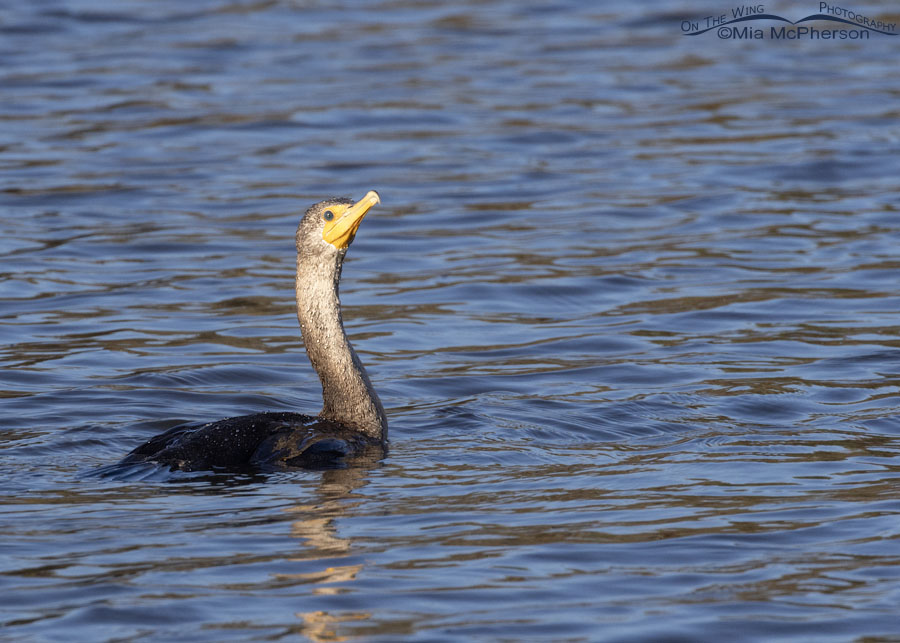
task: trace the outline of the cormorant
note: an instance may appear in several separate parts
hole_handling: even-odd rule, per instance
[[[363,217],[380,199],[376,191],[370,191],[360,200],[332,198],[311,206],[300,221],[296,235],[297,260],[296,279],[297,314],[307,354],[322,383],[324,407],[317,417],[291,412],[269,412],[229,418],[205,424],[181,425],[154,437],[128,454],[119,464],[124,465],[142,462],[156,462],[174,469],[186,470],[300,467],[317,468],[339,465],[345,459],[385,445],[388,427],[385,412],[364,368],[349,342],[343,327],[338,290],[343,260]]]

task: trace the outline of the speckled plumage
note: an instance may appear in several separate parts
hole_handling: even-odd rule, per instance
[[[229,418],[206,424],[187,424],[178,426],[152,438],[126,456],[119,464],[126,465],[151,461],[166,465],[174,470],[195,471],[211,469],[240,470],[247,468],[321,468],[338,464],[346,459],[384,446],[382,441],[347,429],[341,425],[306,415],[287,412],[268,412]]]
[[[318,417],[286,412],[269,412],[230,418],[206,424],[181,425],[154,437],[128,454],[119,464],[128,465],[141,462],[155,462],[177,469],[193,471],[208,469],[239,469],[247,467],[292,467],[321,468],[384,446],[387,436],[387,419],[381,403],[343,328],[338,288],[346,248],[337,248],[323,238],[324,212],[330,208],[353,203],[350,199],[329,199],[309,208],[298,226],[296,238],[297,252],[296,292],[298,317],[306,351],[323,387],[323,407]]]
[[[319,417],[356,429],[370,437],[387,439],[387,423],[384,410],[363,366],[348,340],[343,325],[339,295],[339,282],[346,249],[338,249],[321,239],[320,212],[335,203],[351,203],[350,199],[336,199],[313,206],[301,221],[296,235],[297,257],[296,286],[297,312],[305,347],[312,366],[318,374],[323,387],[323,408]]]

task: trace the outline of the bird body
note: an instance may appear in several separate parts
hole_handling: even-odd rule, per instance
[[[309,208],[299,224],[296,237],[297,255],[296,290],[297,314],[307,354],[320,379],[323,390],[323,408],[317,417],[291,412],[268,412],[229,418],[210,423],[180,425],[152,438],[128,454],[119,464],[126,465],[143,462],[154,462],[180,470],[239,469],[247,467],[293,467],[316,468],[341,465],[347,459],[384,446],[387,438],[387,419],[382,405],[344,331],[339,296],[339,283],[344,257],[360,223],[369,209],[380,201],[376,192],[370,191],[362,200],[328,199]]]
[[[289,412],[266,412],[235,417],[204,424],[190,424],[180,425],[152,438],[128,454],[119,464],[128,465],[150,461],[165,465],[172,469],[191,471],[214,469],[237,470],[248,468],[318,468],[332,466],[346,459],[383,446],[383,441],[354,431],[349,431],[342,425],[307,415]]]

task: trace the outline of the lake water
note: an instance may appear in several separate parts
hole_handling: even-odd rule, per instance
[[[732,5],[662,0],[642,3],[391,0],[348,1],[59,1],[7,3],[0,11],[0,585],[0,639],[15,641],[865,641],[900,640],[900,177],[900,37],[872,33],[868,40],[772,39],[765,21],[766,39],[683,36],[681,22],[732,11]],[[155,473],[137,481],[101,479],[91,474],[170,425],[266,410],[319,411],[320,388],[303,352],[293,308],[294,229],[307,205],[330,196],[359,196],[378,189],[384,203],[367,216],[343,268],[342,297],[348,331],[389,412],[391,452],[370,467],[253,476]],[[847,7],[888,23],[900,23],[896,4],[866,2]],[[779,2],[764,9],[794,21],[818,11],[818,3]]]

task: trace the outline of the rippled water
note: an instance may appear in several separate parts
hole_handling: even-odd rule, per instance
[[[900,634],[900,397],[899,38],[876,36],[867,41],[733,41],[681,35],[681,19],[729,12],[731,7],[664,1],[639,3],[370,1],[355,3],[197,1],[107,3],[84,1],[9,4],[0,10],[0,338],[0,494],[0,622],[9,640],[353,640],[382,641],[895,640]],[[292,306],[293,232],[306,205],[332,195],[358,196],[377,188],[385,203],[366,218],[344,268],[345,322],[390,414],[391,451],[372,468],[260,476],[164,475],[145,481],[102,480],[90,475],[155,433],[184,420],[208,420],[262,410],[318,410],[319,384],[304,355]],[[900,23],[895,6],[886,2],[853,5],[861,13]],[[778,2],[765,10],[797,19],[817,8]]]

